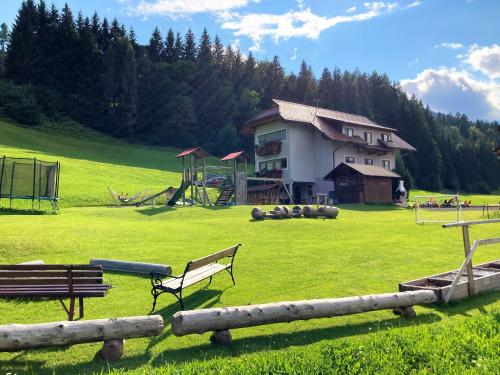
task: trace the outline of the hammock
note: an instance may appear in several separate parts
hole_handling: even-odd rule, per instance
[[[141,191],[136,193],[129,197],[127,193],[123,194],[123,193],[119,194],[112,189],[112,188],[108,186],[108,190],[110,194],[117,203],[117,204],[121,203],[125,205],[129,205],[136,204],[133,202],[142,199],[149,191],[150,190]]]

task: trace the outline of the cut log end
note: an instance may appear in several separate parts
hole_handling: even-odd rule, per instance
[[[102,348],[99,353],[103,360],[110,362],[116,361],[122,357],[124,352],[124,340],[120,339],[115,339],[113,340],[105,340]]]
[[[229,330],[217,330],[219,331],[214,331],[210,338],[210,341],[214,344],[228,345],[232,343],[232,336]]]
[[[401,316],[405,318],[414,318],[416,317],[416,313],[413,307],[409,306],[411,307],[400,307],[393,309],[393,313],[397,315]]]

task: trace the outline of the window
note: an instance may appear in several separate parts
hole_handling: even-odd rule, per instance
[[[287,167],[287,158],[281,158],[279,159],[275,159],[259,162],[259,171],[268,170],[282,169],[286,169]]]
[[[355,157],[349,156],[345,156],[345,163],[355,163]]]
[[[364,160],[364,164],[367,165],[373,165],[373,159],[369,158],[365,158]]]
[[[382,141],[391,142],[392,140],[392,139],[391,135],[386,133],[382,133],[381,136]]]
[[[343,130],[343,134],[351,137],[355,135],[354,134],[353,128],[344,127]]]
[[[258,143],[261,144],[266,143],[272,141],[278,140],[282,141],[286,140],[286,129],[281,129],[283,130],[280,130],[264,134],[258,135]]]
[[[372,133],[370,132],[364,132],[364,137],[365,141],[369,144],[372,144]]]
[[[392,169],[391,168],[390,165],[390,161],[388,160],[382,160],[382,167],[388,170]]]

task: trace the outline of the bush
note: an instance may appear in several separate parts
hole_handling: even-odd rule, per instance
[[[3,111],[5,115],[18,122],[27,125],[35,125],[40,124],[41,118],[41,109],[37,101],[29,87],[15,85],[10,82],[0,81],[0,107],[3,107]]]

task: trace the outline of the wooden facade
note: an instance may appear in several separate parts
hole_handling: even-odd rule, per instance
[[[335,193],[338,203],[392,203],[393,199],[393,179],[401,177],[395,173],[371,166],[365,166],[353,165],[342,163],[331,172],[324,178],[333,180],[335,184]]]

